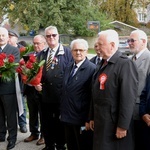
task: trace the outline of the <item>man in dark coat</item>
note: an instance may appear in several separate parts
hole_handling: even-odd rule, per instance
[[[67,146],[68,150],[84,150],[84,149],[88,150],[92,150],[92,148],[85,146],[90,142],[92,141],[92,138],[90,139],[91,141],[85,141],[88,143],[84,143],[84,147],[82,149],[81,144],[82,144],[80,140],[81,138],[80,132],[81,126],[86,126],[86,121],[88,125],[88,123],[89,111],[91,99],[91,84],[92,76],[95,70],[95,64],[94,64],[88,60],[86,56],[87,56],[88,44],[85,40],[81,39],[77,39],[71,42],[71,50],[74,61],[66,68],[63,83],[63,88],[61,98],[61,104],[60,108],[61,116],[61,120],[64,124],[65,126],[65,130]],[[73,70],[74,66],[76,66],[75,71]]]
[[[91,116],[90,126],[94,131],[93,150],[134,150],[133,127],[132,120],[134,106],[137,95],[138,83],[138,76],[137,69],[134,62],[121,54],[118,50],[119,39],[118,34],[115,30],[107,30],[99,32],[98,42],[101,55],[103,59],[98,70],[97,70],[93,76],[93,91],[92,96],[93,100],[93,104],[91,107]]]
[[[59,43],[59,36],[57,28],[54,26],[50,26],[45,29],[45,34],[47,43],[49,47],[45,50],[41,52],[40,52],[38,56],[39,60],[43,59],[46,60],[45,66],[43,68],[43,73],[42,78],[41,85],[35,86],[38,91],[42,90],[42,105],[41,103],[42,110],[43,130],[44,137],[46,146],[43,150],[54,150],[56,146],[56,150],[65,150],[65,142],[64,129],[61,122],[60,121],[60,112],[59,108],[60,104],[60,95],[62,88],[62,82],[64,75],[64,71],[67,66],[72,60],[72,56],[69,48],[65,47]]]
[[[14,148],[17,138],[17,114],[16,116],[17,110],[17,101],[16,94],[15,79],[9,82],[3,82],[0,78],[0,142],[1,142],[5,141],[6,137],[7,129],[8,131],[8,136],[7,140],[8,140],[7,150]],[[15,59],[15,62],[19,62],[20,58],[20,56],[19,52],[17,48],[6,43],[8,43],[9,36],[8,38],[8,32],[6,28],[0,27],[0,47],[2,50],[2,52],[7,54],[7,55],[11,54],[14,55]]]
[[[149,150],[150,148],[150,142],[149,144],[150,138],[150,74],[147,78],[145,87],[144,88],[141,94],[140,99],[139,110],[139,114],[142,120],[141,133],[141,137],[143,140],[142,142],[143,150]]]

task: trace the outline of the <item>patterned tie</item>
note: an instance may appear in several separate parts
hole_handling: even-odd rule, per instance
[[[52,62],[52,50],[50,50],[50,52],[46,65],[46,71],[48,71],[50,66]]]

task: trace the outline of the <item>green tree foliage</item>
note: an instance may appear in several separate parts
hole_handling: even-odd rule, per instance
[[[50,25],[54,25],[58,27],[60,33],[70,33],[70,32],[76,35],[93,36],[91,35],[97,34],[97,31],[92,31],[88,29],[87,28],[87,22],[90,21],[100,21],[101,27],[101,29],[104,29],[110,27],[109,23],[110,19],[103,13],[98,10],[100,9],[95,6],[90,4],[88,0],[74,0],[76,1],[68,0],[1,0],[0,3],[0,7],[2,11],[0,13],[1,16],[7,14],[7,15],[12,26],[18,24],[26,30],[28,31],[33,30],[37,31],[42,28],[44,28]]]

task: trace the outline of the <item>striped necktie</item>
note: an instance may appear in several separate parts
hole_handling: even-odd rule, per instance
[[[52,62],[52,50],[50,50],[50,52],[46,65],[46,71],[48,71],[50,66]]]

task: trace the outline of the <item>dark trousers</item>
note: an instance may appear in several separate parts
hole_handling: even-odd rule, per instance
[[[65,136],[63,124],[61,123],[59,117],[60,117],[60,113],[59,106],[58,104],[48,103],[42,103],[42,111],[43,127],[43,132],[46,146],[50,147],[49,148],[54,150],[55,146],[57,150],[65,150],[65,146],[64,148],[65,142]]]
[[[89,130],[88,131],[84,130],[82,132],[81,127],[80,125],[75,125],[67,123],[64,123],[65,128],[65,132],[67,145],[68,150],[92,150],[93,144],[93,131]]]
[[[9,141],[13,141],[16,142],[17,136],[17,103],[16,94],[10,94],[8,95],[0,95],[0,139],[5,139],[6,134],[6,130],[8,130],[8,136],[7,140]]]
[[[29,125],[30,131],[32,135],[39,136],[39,135],[41,131],[41,135],[42,133],[43,127],[42,122],[41,107],[41,94],[40,94],[34,89],[32,89],[32,93],[28,93],[27,96],[27,104],[29,111]],[[39,130],[39,125],[40,127],[40,131]],[[34,88],[33,86],[32,88]]]
[[[150,126],[149,128],[145,122],[140,120],[141,121],[137,120],[139,121],[135,121],[134,128],[135,126],[135,150],[150,150]]]

